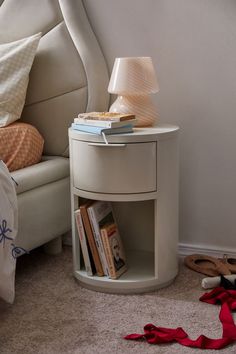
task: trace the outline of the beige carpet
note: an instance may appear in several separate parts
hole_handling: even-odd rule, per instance
[[[38,250],[29,255],[23,256],[18,260],[16,280],[16,299],[14,305],[9,305],[0,300],[0,353],[24,353],[34,354],[41,353],[77,353],[81,354],[122,353],[150,354],[155,353],[177,354],[192,353],[236,353],[236,344],[217,351],[194,349],[181,346],[177,343],[162,345],[151,345],[146,342],[127,341],[122,338],[126,334],[135,332],[142,333],[144,324],[151,322],[156,325],[174,328],[180,326],[184,328],[193,340],[201,334],[216,338],[221,336],[221,328],[218,318],[219,307],[197,301],[203,292],[200,285],[203,276],[188,269],[181,265],[179,275],[173,284],[167,288],[143,295],[114,295],[95,292],[84,289],[77,282],[72,275],[72,256],[70,247],[65,247],[62,254],[58,256],[49,256]]]

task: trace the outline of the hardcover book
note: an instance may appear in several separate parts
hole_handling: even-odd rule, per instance
[[[130,125],[134,126],[137,121],[137,119],[132,119],[120,121],[102,120],[89,119],[81,118],[74,118],[74,123],[77,124],[81,124],[91,126],[91,125],[94,126],[106,128],[116,128],[121,127],[132,124]]]
[[[89,218],[88,214],[87,209],[91,204],[91,202],[88,202],[88,203],[81,205],[80,208],[82,218],[87,238],[91,252],[96,270],[98,276],[103,276],[104,274],[103,269],[98,251],[98,246],[96,245],[96,241],[94,237]]]
[[[103,269],[104,274],[108,276],[109,276],[109,270],[103,244],[101,237],[101,233],[100,229],[107,223],[110,222],[114,222],[114,218],[111,203],[106,201],[95,201],[92,205],[87,208],[88,213],[91,225],[98,250]]]
[[[72,126],[72,129],[90,133],[95,134],[102,135],[102,133],[107,134],[105,135],[118,134],[125,133],[129,133],[133,132],[133,126],[132,124],[128,124],[124,126],[115,128],[107,128],[90,125],[86,125],[82,124],[72,123],[71,128]]]
[[[101,228],[101,235],[103,243],[109,269],[109,277],[112,279],[116,279],[122,275],[127,269],[126,259],[122,242],[117,226],[114,222],[109,224],[105,225]]]
[[[123,121],[132,119],[136,118],[134,114],[125,114],[113,112],[90,112],[88,113],[80,113],[78,116],[78,118],[80,118],[94,120],[102,120],[119,121]]]
[[[88,275],[93,275],[93,271],[89,253],[86,237],[84,229],[82,220],[80,208],[74,212],[76,223],[78,234],[80,242],[81,249],[84,261],[86,271]]]

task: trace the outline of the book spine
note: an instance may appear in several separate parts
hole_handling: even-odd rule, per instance
[[[79,209],[74,212],[75,216],[76,223],[78,232],[79,239],[85,266],[87,274],[89,275],[93,275],[91,264],[88,251],[85,234],[81,216],[81,213]]]
[[[104,247],[105,252],[108,265],[109,271],[109,276],[111,279],[115,279],[117,278],[116,273],[115,267],[113,261],[113,257],[109,242],[108,237],[108,235],[106,229],[101,229],[101,234],[102,240]]]
[[[90,223],[87,211],[87,207],[85,206],[81,206],[80,209],[81,210],[81,214],[88,241],[91,252],[94,262],[96,270],[98,276],[103,276],[104,274],[100,258],[98,251],[98,249],[95,242],[92,229]]]
[[[112,122],[108,121],[95,120],[91,120],[80,118],[74,118],[74,123],[76,124],[89,125],[101,127],[107,128],[111,128],[112,126]]]
[[[101,237],[100,232],[99,226],[96,220],[96,218],[94,214],[93,209],[89,208],[88,209],[88,213],[90,221],[91,226],[93,231],[94,236],[100,257],[101,263],[102,263],[103,271],[105,275],[109,276],[109,271],[107,263],[104,249]]]
[[[109,128],[105,128],[93,126],[91,124],[91,126],[80,124],[72,123],[71,125],[72,129],[78,130],[81,131],[90,133],[95,134],[101,134],[101,132],[103,129],[107,129]]]

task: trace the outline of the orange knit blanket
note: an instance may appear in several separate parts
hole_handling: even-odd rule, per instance
[[[44,140],[36,128],[29,124],[20,122],[16,122],[5,127],[0,128],[0,158],[7,166],[10,172],[38,163],[41,160],[44,142]]]

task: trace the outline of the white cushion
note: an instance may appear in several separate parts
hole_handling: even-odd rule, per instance
[[[25,101],[26,94],[29,78],[29,73],[31,69],[41,35],[41,33],[9,43],[0,44],[0,127],[6,126],[20,118]]]

